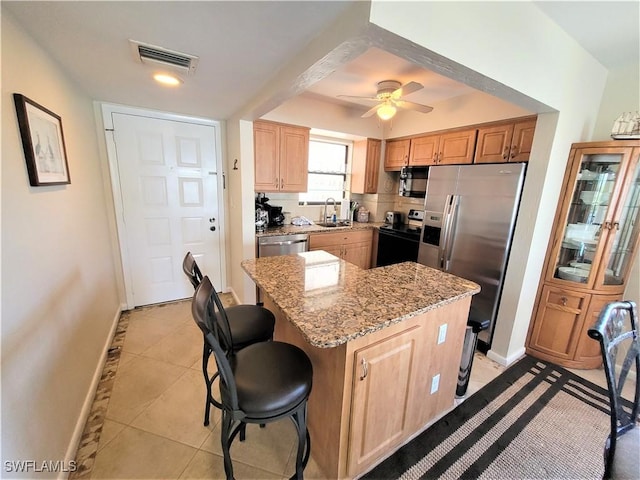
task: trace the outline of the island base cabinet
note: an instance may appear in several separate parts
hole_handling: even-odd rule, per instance
[[[406,437],[409,427],[406,412],[408,407],[411,384],[415,381],[413,369],[416,368],[414,358],[416,354],[416,327],[355,352],[351,417],[349,461],[349,473],[353,474],[362,471],[363,467],[369,465]]]
[[[312,346],[269,297],[265,295],[265,306],[276,315],[274,339],[297,345],[307,353],[313,365],[313,385],[308,405],[308,424],[312,445],[311,456],[327,478],[353,478],[361,475],[392,453],[402,444],[454,407],[454,397],[471,297],[465,297],[332,348],[320,348]],[[438,342],[438,337],[444,328],[444,341]]]

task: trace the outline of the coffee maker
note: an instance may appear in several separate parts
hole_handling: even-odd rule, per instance
[[[272,227],[280,226],[284,225],[284,215],[282,212],[283,207],[279,206],[273,206],[268,204],[269,198],[263,193],[258,193],[256,200],[256,212],[266,212],[267,220],[267,226]]]

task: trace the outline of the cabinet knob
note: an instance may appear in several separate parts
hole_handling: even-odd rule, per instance
[[[280,184],[280,188],[283,189],[284,187],[284,181],[285,180],[281,179]]]
[[[362,358],[361,362],[362,370],[362,374],[360,377],[361,382],[363,380],[367,377],[368,373],[368,364],[365,358]]]
[[[518,152],[518,146],[516,145],[515,147],[514,145],[511,151],[510,157],[514,159]]]
[[[562,296],[560,299],[562,306],[566,306],[568,302],[568,298],[566,296]]]
[[[510,147],[509,146],[505,146],[502,157],[506,161],[509,154]]]

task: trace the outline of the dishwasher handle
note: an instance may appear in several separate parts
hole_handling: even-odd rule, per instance
[[[280,241],[274,242],[261,242],[261,245],[277,246],[281,246],[292,245],[300,243],[305,243],[307,242],[306,238],[301,240]]]

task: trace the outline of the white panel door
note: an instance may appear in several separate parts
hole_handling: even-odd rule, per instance
[[[118,113],[112,113],[114,136],[120,186],[125,245],[125,271],[128,294],[132,294],[134,307],[192,297],[193,288],[182,271],[182,261],[187,251],[191,251],[204,274],[209,276],[219,290],[221,285],[221,267],[216,136],[215,127],[204,125]]]

